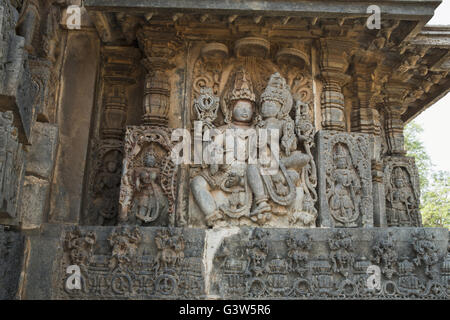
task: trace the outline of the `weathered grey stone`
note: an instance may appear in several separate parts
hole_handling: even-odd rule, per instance
[[[319,203],[319,214],[320,226],[325,227],[373,227],[372,176],[368,140],[368,134],[350,133],[322,130],[316,136],[318,171],[318,182],[320,198]]]
[[[204,231],[197,229],[179,229],[147,227],[143,228],[125,227],[89,227],[77,228],[65,228],[59,245],[63,252],[59,251],[57,262],[54,266],[54,286],[46,285],[52,293],[52,298],[61,299],[193,299],[205,298],[204,268],[203,263]],[[76,264],[80,267],[82,279],[82,290],[65,290],[65,284],[71,274],[66,271],[67,266]],[[92,285],[95,281],[99,285]]]
[[[36,122],[33,128],[33,140],[31,145],[26,153],[27,164],[26,169],[26,173],[29,175],[33,175],[48,180],[52,178],[53,169],[60,136],[58,134],[59,130],[57,125],[46,123]]]
[[[0,25],[0,38],[5,47],[1,50],[0,59],[1,66],[0,71],[0,107],[0,111],[5,111],[10,110],[14,112],[15,125],[19,130],[19,138],[22,143],[28,143],[31,136],[31,129],[35,118],[35,114],[33,105],[36,89],[33,85],[27,59],[28,55],[24,48],[25,42],[24,38],[15,34],[15,24],[18,18],[18,14],[15,8],[8,1],[2,0],[0,7],[3,8],[3,14],[2,25]]]
[[[255,1],[130,0],[43,1],[0,0],[0,225],[11,225],[9,230],[0,226],[0,298],[46,299],[449,299],[450,260],[448,230],[420,227],[418,172],[413,160],[405,156],[403,129],[408,122],[450,90],[450,26],[425,26],[440,1],[431,0],[341,1]],[[175,164],[171,156],[175,142],[170,138],[175,128],[186,128],[202,146],[211,145],[201,137],[207,128],[279,129],[280,139],[265,146],[263,151],[275,151],[280,143],[279,172],[267,175],[262,174],[263,163],[237,163],[230,166],[211,163]],[[382,11],[381,25],[371,30],[367,18],[376,3]],[[72,29],[77,11],[68,10],[69,4],[81,5],[81,29]]]
[[[55,169],[51,197],[51,211],[49,217],[51,221],[64,221],[73,223],[79,221],[80,210],[83,188],[83,182],[86,156],[88,146],[89,126],[91,122],[91,116],[94,99],[96,76],[96,70],[99,54],[99,41],[91,34],[79,34],[75,33],[69,35],[67,42],[69,46],[66,50],[67,58],[62,72],[65,83],[61,96],[61,103],[58,118],[60,142]]]
[[[0,112],[0,223],[9,224],[18,224],[17,213],[18,205],[20,201],[20,197],[24,172],[24,153],[22,144],[18,140],[17,128],[13,124],[14,114],[10,111],[5,112]]]
[[[4,300],[8,299],[8,300],[20,298],[18,296],[19,282],[21,273],[24,254],[24,237],[20,232],[8,230],[3,226],[0,226],[0,299]]]
[[[41,121],[44,120],[48,121],[50,117],[50,110],[47,109],[54,107],[47,105],[53,102],[48,100],[50,91],[54,89],[52,84],[50,83],[51,79],[51,74],[53,65],[51,61],[47,59],[43,59],[34,57],[28,59],[32,80],[36,87],[36,98],[34,102],[37,116]]]
[[[387,226],[401,226],[405,227],[409,226],[418,227],[422,226],[422,221],[420,213],[420,200],[419,177],[414,158],[410,157],[394,156],[390,156],[384,158],[384,180],[386,196],[385,204],[386,208]]]
[[[50,183],[34,176],[26,176],[23,183],[20,209],[22,225],[23,229],[35,228],[39,227],[44,220],[45,211],[48,207],[48,200],[50,188]]]
[[[85,4],[89,9],[112,10],[117,10],[117,8],[126,8],[130,11],[146,8],[150,11],[156,9],[170,9],[182,12],[185,10],[205,10],[221,13],[238,12],[242,14],[255,14],[259,12],[266,12],[275,15],[312,16],[319,15],[329,17],[343,16],[362,15],[367,14],[367,7],[374,3],[367,1],[360,1],[357,3],[335,2],[321,2],[312,4],[307,2],[289,2],[267,1],[261,0],[253,1],[251,5],[237,1],[229,1],[225,3],[220,1],[199,2],[194,0],[177,0],[169,3],[163,0],[148,2],[141,0],[86,0]],[[387,12],[395,12],[399,15],[405,15],[410,18],[412,15],[419,16],[432,16],[437,5],[431,1],[422,1],[418,3],[412,0],[407,1],[393,0],[384,4],[383,9]]]
[[[230,299],[262,299],[266,298],[301,299],[441,299],[448,299],[447,267],[443,270],[449,258],[447,249],[448,241],[448,230],[444,229],[397,228],[315,229],[306,230],[272,229],[249,229],[243,228],[238,233],[224,238],[215,254],[209,294],[210,297]],[[372,278],[369,267],[380,270],[378,281],[379,288],[372,287],[369,283]]]
[[[133,227],[58,227],[54,225],[43,225],[41,232],[28,235],[32,244],[28,266],[28,279],[23,298],[86,299],[253,299],[264,298],[309,299],[448,299],[448,287],[447,278],[449,274],[448,230],[441,228],[358,228],[336,229],[288,229],[232,228],[208,230],[183,228]],[[65,288],[67,281],[73,280],[73,271],[67,272],[68,265],[76,265],[80,268],[81,280],[81,289]],[[372,275],[368,270],[369,266],[380,271],[375,282],[370,282]]]

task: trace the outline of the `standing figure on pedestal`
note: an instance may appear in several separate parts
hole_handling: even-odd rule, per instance
[[[333,156],[335,168],[331,176],[331,180],[332,186],[329,193],[329,202],[331,213],[336,220],[344,227],[351,227],[356,226],[355,221],[359,217],[360,207],[360,201],[359,192],[361,186],[357,175],[350,165],[352,163],[345,146],[337,143]]]
[[[261,166],[249,166],[249,174],[252,178],[253,182],[252,189],[255,194],[255,199],[270,199],[274,204],[272,207],[272,213],[278,215],[286,215],[296,199],[302,196],[297,188],[300,180],[302,169],[311,160],[310,156],[297,150],[297,140],[299,140],[294,131],[295,123],[289,114],[293,106],[293,98],[289,86],[284,78],[278,73],[274,73],[270,78],[267,86],[261,96],[261,120],[258,125],[262,129],[268,130],[269,132],[278,131],[281,136],[281,153],[278,160],[279,170],[274,174],[262,174]],[[252,220],[264,223],[265,217],[261,215],[257,206],[252,212]],[[274,156],[273,149],[269,143],[268,148],[259,152],[265,152],[270,157]],[[262,177],[263,185],[258,184]]]
[[[400,226],[405,227],[418,225],[416,218],[418,209],[416,200],[412,190],[408,184],[406,173],[401,167],[396,167],[393,171],[392,183],[391,184],[387,191],[387,199],[388,199],[386,211],[387,211],[387,217],[389,226]]]
[[[138,219],[138,221],[146,223],[153,222],[161,216],[166,214],[168,210],[168,200],[158,182],[160,171],[156,166],[156,158],[150,153],[145,153],[143,160],[143,167],[136,168],[134,171],[134,178],[135,194],[134,196],[131,210],[132,216]]]
[[[119,170],[120,166],[119,162],[120,160],[118,151],[114,151],[105,155],[103,162],[103,170],[96,179],[95,190],[95,194],[99,196],[99,201],[95,201],[95,206],[98,213],[98,217],[99,225],[111,224],[115,223],[114,219],[117,215],[118,209],[118,205],[117,201],[120,189],[120,181],[121,179]]]

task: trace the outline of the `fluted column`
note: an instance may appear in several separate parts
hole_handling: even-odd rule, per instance
[[[353,80],[357,98],[357,102],[353,107],[351,118],[352,131],[367,134],[369,141],[369,148],[371,164],[372,186],[374,226],[381,227],[386,227],[385,200],[385,190],[383,180],[383,168],[381,156],[381,129],[380,116],[376,106],[379,101],[379,93],[374,82],[382,81],[377,76],[376,66],[363,57],[359,57],[358,61],[354,61],[353,72]]]

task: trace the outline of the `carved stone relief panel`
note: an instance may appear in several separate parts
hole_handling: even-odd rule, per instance
[[[160,127],[138,126],[140,127],[128,127],[125,140],[125,154],[120,192],[119,224],[157,225],[162,226],[175,225],[175,204],[177,185],[177,168],[173,162],[171,156],[174,144],[171,140],[171,129]]]
[[[53,292],[53,298],[63,299],[199,299],[205,296],[204,265],[201,260],[204,246],[204,232],[200,230],[193,230],[169,228],[144,228],[123,226],[102,228],[86,227],[82,229],[68,230],[64,233],[65,244],[57,270],[57,280],[59,285]],[[80,267],[81,279],[81,290],[71,290],[66,288],[65,283],[70,280],[70,274],[66,273],[67,266],[75,264]]]
[[[311,172],[313,158],[308,153],[310,149],[307,139],[303,139],[302,129],[307,135],[312,126],[308,118],[308,106],[300,101],[296,102],[294,116],[297,122],[290,116],[293,105],[292,95],[284,78],[278,72],[272,75],[266,88],[261,95],[261,110],[254,109],[256,100],[249,74],[243,69],[238,69],[234,76],[234,86],[222,100],[222,113],[224,117],[225,124],[216,128],[225,135],[228,129],[256,129],[278,129],[283,134],[281,138],[282,160],[280,164],[280,171],[272,176],[260,174],[261,167],[257,165],[245,164],[240,168],[226,163],[219,168],[214,168],[214,164],[209,168],[204,168],[198,171],[194,170],[191,184],[193,199],[206,216],[206,224],[213,225],[217,221],[222,224],[228,220],[233,224],[247,223],[270,224],[272,213],[283,218],[274,217],[272,225],[296,223],[309,225],[315,221],[314,201],[309,192],[314,188],[308,189],[306,182],[301,186],[300,177],[303,171],[307,177]],[[236,105],[242,108],[245,104],[249,109],[249,117],[244,119],[242,127]],[[269,109],[272,105],[279,110],[272,116]],[[298,150],[298,144],[302,146],[303,142],[305,147],[302,151]],[[206,109],[198,117],[205,118]],[[310,211],[303,211],[303,202]],[[217,100],[216,96],[211,96],[212,101]],[[209,119],[207,127],[212,123]],[[253,112],[257,113],[253,119]]]
[[[446,249],[446,230],[439,229],[398,229],[395,233],[386,228],[352,229],[265,229],[241,228],[238,233],[225,237],[215,252],[208,294],[228,299],[257,299],[272,298],[295,299],[389,299],[446,299],[448,295],[448,255]],[[375,273],[378,267],[381,274]],[[443,239],[442,244],[437,239]],[[373,280],[378,276],[378,281]]]
[[[340,229],[318,228],[313,229],[237,228],[231,231],[220,229],[206,231],[202,229],[122,226],[112,227],[58,227],[43,225],[47,244],[56,254],[54,263],[43,264],[27,273],[28,281],[24,290],[27,296],[36,297],[36,292],[48,294],[40,297],[59,299],[255,299],[259,298],[312,299],[449,299],[450,256],[448,242],[448,230],[441,228],[394,228]],[[14,234],[8,237],[8,232],[0,229],[0,253],[4,261],[16,257],[10,253],[23,249],[21,239]],[[71,265],[79,266],[81,289],[72,289],[65,287],[74,277],[66,268]],[[42,261],[42,256],[31,255],[29,263],[33,266]],[[44,290],[35,288],[36,278],[49,279],[40,285]],[[43,241],[42,235],[32,234],[30,238],[32,242],[39,238]],[[0,262],[0,272],[11,269],[3,269],[5,265]]]
[[[384,158],[384,178],[386,197],[386,213],[388,226],[397,227],[421,227],[422,225],[420,210],[420,194],[419,177],[414,158],[410,157],[394,156],[389,156]]]
[[[115,139],[108,139],[98,141],[92,144],[92,149],[91,157],[93,160],[92,167],[88,177],[89,183],[88,185],[90,198],[88,204],[88,214],[84,222],[88,224],[111,225],[115,225],[117,222],[118,209],[119,205],[118,201],[119,197],[123,157],[123,142]]]
[[[319,201],[320,223],[321,227],[373,227],[373,220],[372,183],[370,155],[368,149],[368,139],[366,134],[342,133],[330,131],[320,131],[317,136],[317,159],[318,163],[320,203]]]
[[[193,67],[191,123],[190,128],[196,128],[194,121],[202,125],[194,130],[194,146],[196,138],[202,144],[203,156],[210,154],[221,154],[215,143],[204,141],[208,131],[213,131],[222,136],[233,130],[259,133],[265,129],[277,131],[279,135],[278,141],[281,152],[280,169],[278,173],[271,175],[261,174],[261,163],[253,164],[249,160],[249,154],[244,155],[245,161],[239,165],[223,162],[219,164],[196,163],[190,166],[190,192],[188,224],[194,226],[214,226],[249,225],[309,227],[314,226],[317,213],[315,206],[317,195],[315,188],[317,183],[315,162],[311,152],[314,142],[315,129],[313,124],[312,101],[312,83],[310,75],[301,58],[308,60],[296,50],[280,50],[275,63],[268,59],[264,53],[268,48],[261,39],[245,38],[235,43],[236,57],[229,57],[228,47],[220,43],[211,43],[204,45],[199,52],[199,57]],[[254,137],[242,137],[245,144],[252,143]],[[274,152],[269,147],[262,152]]]

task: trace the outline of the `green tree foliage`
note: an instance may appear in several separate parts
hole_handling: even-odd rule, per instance
[[[427,227],[441,227],[450,228],[450,172],[441,171],[437,172],[433,172],[433,165],[431,160],[425,149],[423,142],[419,136],[423,133],[423,129],[419,123],[414,121],[405,126],[405,147],[407,151],[407,155],[415,157],[417,167],[419,171],[421,192],[421,209],[423,225]]]
[[[427,227],[441,227],[450,228],[450,172],[440,171],[432,175],[431,184],[427,191],[423,194],[421,210],[423,222],[423,225]]]
[[[430,158],[425,149],[423,142],[420,138],[420,136],[423,132],[423,129],[419,123],[413,121],[405,126],[404,134],[405,138],[405,148],[407,151],[407,155],[415,157],[416,164],[418,168],[420,180],[420,188],[423,193],[429,185],[429,177],[432,170],[432,163]]]

